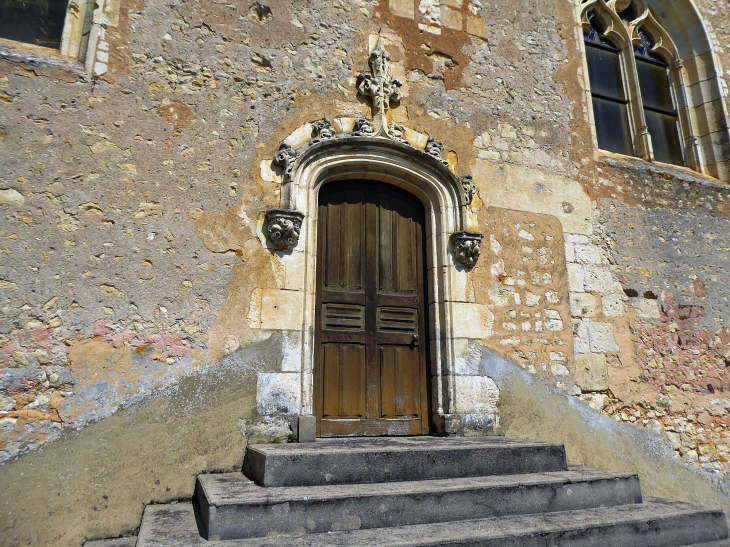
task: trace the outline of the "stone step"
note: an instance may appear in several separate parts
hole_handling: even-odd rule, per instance
[[[545,472],[568,469],[563,445],[495,437],[463,438],[406,437],[398,438],[318,440],[314,443],[270,444],[248,446],[244,461],[244,474],[261,486],[276,487],[389,482]]]
[[[272,534],[318,533],[337,530],[378,528],[519,514],[528,514],[637,503],[641,502],[640,484],[637,475],[581,468],[544,473],[382,483],[327,486],[267,488],[258,486],[239,473],[199,475],[196,487],[196,499],[205,531],[209,538],[228,539],[263,537]]]
[[[84,547],[135,547],[137,538],[136,536],[128,536],[130,537],[114,538],[97,540],[89,541],[84,543]]]
[[[722,511],[685,503],[651,499],[641,504],[604,507],[565,512],[492,518],[445,523],[433,523],[399,527],[314,534],[297,537],[275,537],[220,541],[207,541],[199,534],[194,507],[188,503],[146,506],[136,547],[241,547],[264,546],[297,547],[371,546],[385,544],[396,547],[451,545],[478,545],[484,547],[545,547],[549,545],[558,545],[574,547],[700,547],[703,542],[709,547],[726,547],[727,525]]]

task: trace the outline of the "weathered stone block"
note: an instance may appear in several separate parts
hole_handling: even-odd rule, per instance
[[[585,290],[591,292],[597,292],[600,294],[610,294],[610,293],[622,290],[621,286],[614,279],[609,269],[605,267],[587,267],[585,269]]]
[[[486,26],[484,20],[481,16],[476,16],[469,14],[467,17],[467,33],[483,38],[487,39],[487,35]]]
[[[262,292],[261,315],[261,328],[267,330],[296,330],[301,329],[303,309],[303,293],[298,291],[271,289],[264,289]]]
[[[415,5],[413,0],[390,0],[389,3],[390,9],[393,14],[402,17],[413,19],[415,18]]]
[[[608,369],[605,355],[601,354],[580,354],[575,356],[575,383],[584,391],[602,391],[608,389]]]
[[[575,259],[578,263],[595,265],[601,263],[602,259],[599,247],[591,245],[574,244]]]
[[[658,320],[660,317],[660,309],[658,300],[640,298],[631,300],[631,305],[637,317],[646,320]]]
[[[494,317],[492,313],[486,305],[458,302],[454,302],[452,305],[452,311],[454,330],[454,336],[460,338],[484,339],[490,336],[492,332]]]
[[[591,352],[595,353],[618,352],[619,348],[615,340],[613,326],[614,325],[610,323],[594,322],[592,321],[588,323],[588,330]]]
[[[623,292],[619,293],[613,293],[603,296],[601,300],[603,314],[607,317],[618,317],[623,316],[623,303],[627,298]]]
[[[302,415],[298,417],[297,439],[299,443],[308,443],[316,441],[316,417],[312,415]]]
[[[300,411],[301,401],[301,375],[297,373],[259,373],[257,381],[257,409],[260,414],[296,414]]]
[[[459,413],[468,414],[494,414],[497,410],[497,404],[499,397],[499,391],[497,385],[491,378],[484,376],[456,376],[456,404]]]
[[[576,292],[570,294],[570,312],[573,317],[591,317],[595,316],[597,309],[597,300],[595,296],[589,293]]]
[[[590,353],[590,346],[588,330],[588,324],[589,320],[574,320],[573,323],[574,345],[574,352],[577,354],[585,354]]]
[[[569,292],[585,292],[585,276],[583,266],[579,264],[567,264]]]
[[[485,188],[481,188],[482,200],[493,206],[545,214],[558,217],[565,231],[578,234],[592,235],[592,212],[590,200],[579,183],[571,179],[521,167],[508,167],[503,179],[495,178],[489,167],[478,161],[473,171],[475,180],[486,178],[493,181]],[[570,204],[570,208],[565,207],[566,202]]]

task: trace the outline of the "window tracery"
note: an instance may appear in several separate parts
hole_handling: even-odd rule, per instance
[[[580,7],[594,124],[599,148],[626,155],[634,155],[646,160],[687,166],[697,170],[701,169],[700,154],[687,107],[686,92],[682,71],[683,65],[677,49],[669,34],[654,16],[644,0],[583,0]]]

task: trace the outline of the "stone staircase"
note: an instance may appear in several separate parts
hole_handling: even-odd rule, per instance
[[[443,545],[519,546],[704,547],[730,547],[724,512],[687,503],[643,498],[637,475],[567,466],[563,445],[506,439],[501,437],[459,438],[398,438],[320,440],[310,444],[256,445],[247,448],[243,472],[199,475],[193,502],[146,506],[136,547],[163,546],[356,546],[390,545],[397,546]],[[109,541],[130,543],[87,542],[93,547],[134,545],[130,538]]]

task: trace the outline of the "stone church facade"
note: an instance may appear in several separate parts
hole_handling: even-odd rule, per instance
[[[190,497],[197,473],[240,469],[246,444],[346,435],[503,435],[564,443],[572,463],[640,473],[647,494],[730,507],[728,480],[730,453],[730,98],[730,3],[706,0],[514,0],[313,0],[252,2],[107,0],[69,4],[55,49],[0,36],[0,484],[9,502],[0,507],[0,531],[10,544],[71,544],[135,531],[145,505]]]

